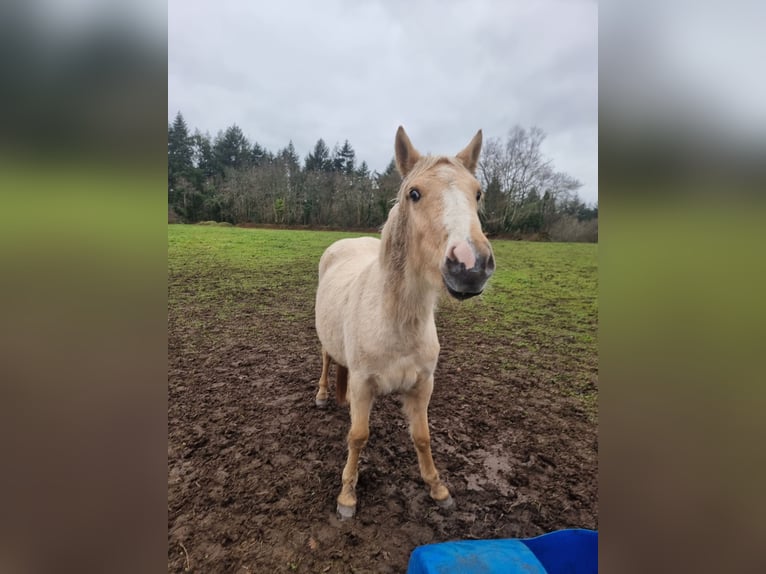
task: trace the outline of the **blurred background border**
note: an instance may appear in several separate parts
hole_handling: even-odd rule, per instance
[[[156,571],[166,568],[166,96],[166,6],[147,1],[121,4],[92,0],[3,3],[0,14],[0,185],[0,252],[3,324],[0,345],[0,442],[4,459],[0,482],[0,572]],[[601,563],[604,572],[764,572],[766,564],[761,548],[766,522],[764,424],[765,244],[766,85],[762,3],[651,2],[605,2],[600,4],[600,424]]]

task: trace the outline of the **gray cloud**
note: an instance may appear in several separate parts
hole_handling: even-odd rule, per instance
[[[257,3],[246,0],[212,3],[194,0],[169,1],[168,56],[168,115],[181,110],[190,126],[212,133],[236,122],[250,138],[275,151],[292,139],[300,156],[304,156],[320,136],[331,146],[348,138],[360,159],[366,159],[372,169],[383,170],[392,157],[394,131],[403,123],[416,146],[424,152],[451,153],[459,151],[480,127],[487,137],[503,137],[514,124],[539,126],[549,133],[545,148],[557,167],[582,180],[581,196],[588,202],[597,201],[597,6],[592,2],[421,1],[354,2],[342,0]]]

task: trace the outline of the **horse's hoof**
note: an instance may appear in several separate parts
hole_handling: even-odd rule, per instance
[[[338,503],[337,506],[337,512],[338,518],[342,521],[350,519],[354,517],[356,510],[356,506],[349,506]]]
[[[320,408],[323,408],[327,406],[328,400],[326,399],[316,399],[315,402],[316,406]]]
[[[438,506],[443,509],[447,509],[451,508],[454,504],[454,501],[450,494],[446,499],[442,500],[437,500],[435,501]]]

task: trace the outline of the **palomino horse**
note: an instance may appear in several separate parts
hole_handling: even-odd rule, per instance
[[[480,153],[482,138],[481,130],[457,156],[421,156],[412,145],[402,126],[398,128],[395,141],[396,165],[404,180],[382,231],[381,240],[369,237],[338,240],[325,251],[319,263],[319,281],[316,299],[316,328],[322,347],[323,365],[315,404],[325,407],[328,396],[328,373],[331,361],[337,363],[337,402],[350,402],[351,427],[348,436],[348,458],[343,472],[337,510],[342,519],[355,515],[359,454],[369,437],[369,416],[374,397],[397,391],[401,393],[423,480],[430,486],[430,497],[445,509],[453,502],[433,463],[427,413],[440,348],[434,320],[435,305],[443,290],[459,300],[480,294],[495,267],[492,249],[482,230],[477,212],[482,190],[474,175]]]

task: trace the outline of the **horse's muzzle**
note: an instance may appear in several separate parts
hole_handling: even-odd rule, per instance
[[[495,264],[493,255],[490,250],[487,254],[476,253],[474,265],[469,270],[460,260],[447,257],[442,267],[442,273],[443,281],[450,295],[457,299],[464,300],[482,293],[488,280],[494,272]]]

